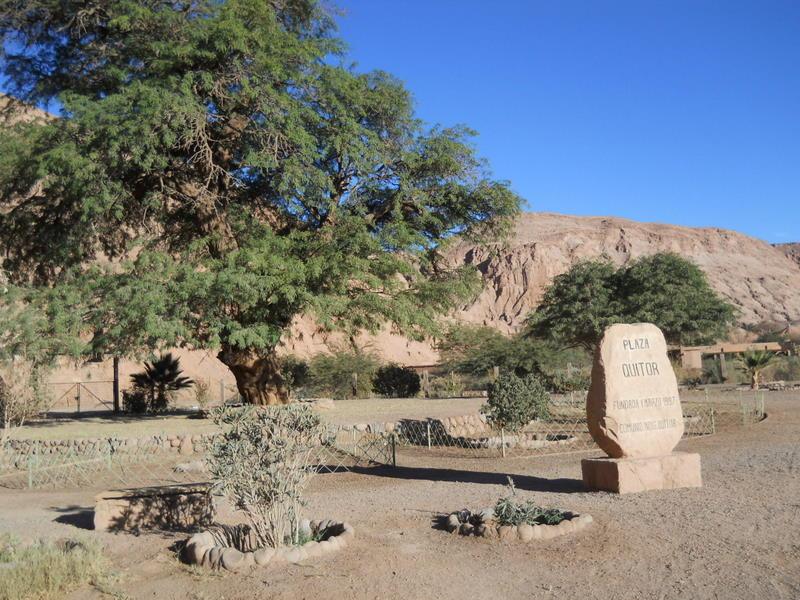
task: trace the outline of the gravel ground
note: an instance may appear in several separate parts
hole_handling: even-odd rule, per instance
[[[402,467],[321,475],[313,480],[308,496],[308,515],[346,520],[356,527],[356,539],[345,550],[301,566],[277,566],[241,575],[215,574],[194,570],[178,563],[170,547],[187,536],[110,534],[82,530],[90,521],[93,490],[73,492],[0,492],[0,531],[13,531],[26,538],[85,535],[104,543],[120,576],[110,589],[118,598],[213,599],[225,598],[348,599],[401,597],[405,599],[524,598],[690,598],[800,598],[800,398],[767,403],[768,419],[755,426],[681,443],[679,449],[701,453],[705,487],[627,496],[584,492],[579,478],[581,454],[509,460],[469,459],[404,463]],[[490,505],[502,494],[507,473],[513,476],[520,493],[546,505],[594,515],[596,523],[578,534],[528,545],[453,537],[430,526],[436,513]],[[84,599],[109,597],[94,589],[82,589],[70,597]]]

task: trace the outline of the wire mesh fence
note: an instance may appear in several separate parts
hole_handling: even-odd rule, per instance
[[[322,443],[314,449],[314,462],[319,472],[329,472],[372,464],[397,465],[408,459],[534,457],[543,455],[598,451],[588,429],[583,395],[553,396],[548,419],[531,422],[520,431],[510,432],[493,429],[479,414],[445,419],[404,419],[396,423],[390,432],[330,425]],[[129,487],[186,483],[204,480],[207,476],[204,463],[205,442],[200,442],[199,450],[186,455],[166,443],[110,438],[95,438],[90,440],[72,440],[67,448],[54,446],[53,442],[44,441],[21,444],[10,441],[0,446],[0,487],[12,488],[47,489]],[[707,395],[703,393],[686,393],[683,403],[685,438],[709,435],[717,432],[752,425],[765,417],[765,393],[752,393]]]
[[[551,399],[550,416],[546,419],[533,421],[520,431],[510,432],[491,428],[485,419],[480,419],[482,426],[476,426],[473,418],[471,427],[461,428],[450,419],[401,420],[395,429],[396,460],[421,456],[461,458],[534,457],[544,455],[597,451],[597,446],[590,434],[585,414],[585,400],[583,395],[572,394],[564,396],[555,396]],[[703,397],[683,402],[684,422],[684,438],[710,435],[719,431],[754,424],[765,417],[764,393],[754,395],[726,396],[713,400]]]
[[[130,443],[131,440],[106,439],[81,440],[67,448],[56,448],[45,441],[22,444],[4,443],[0,449],[0,487],[16,489],[53,489],[127,487],[180,484],[206,480],[205,452],[187,455],[165,449],[164,445],[157,443]],[[344,430],[338,427],[331,427],[326,434],[323,443],[313,449],[313,462],[319,472],[332,472],[356,466],[392,463],[392,441],[388,435]]]

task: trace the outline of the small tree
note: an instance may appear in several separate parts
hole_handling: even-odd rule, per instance
[[[702,270],[690,261],[673,253],[661,253],[637,259],[618,269],[607,259],[578,262],[567,272],[556,277],[546,291],[538,308],[528,318],[526,335],[551,340],[563,345],[581,346],[591,353],[608,326],[617,323],[652,322],[661,329],[670,344],[709,344],[725,336],[735,317],[734,309],[711,288]]]
[[[2,416],[3,434],[3,439],[7,438],[12,428],[21,426],[29,419],[46,410],[49,404],[44,387],[43,370],[33,362],[22,358],[18,358],[0,363],[0,416]]]
[[[755,350],[743,353],[739,360],[739,369],[746,374],[751,384],[751,388],[755,390],[759,389],[761,372],[772,363],[775,358],[775,354],[765,350]]]
[[[174,357],[170,352],[154,361],[144,363],[145,371],[130,375],[135,387],[145,392],[147,400],[147,407],[150,412],[160,412],[166,410],[174,393],[179,390],[191,387],[195,383],[189,378],[181,375],[180,358]]]
[[[519,431],[532,420],[547,418],[549,414],[549,395],[541,381],[532,374],[522,378],[510,373],[500,375],[496,381],[490,384],[487,403],[481,407],[481,412],[486,415],[489,422],[493,427],[513,432]]]
[[[277,547],[290,543],[297,543],[299,534],[300,508],[303,504],[302,493],[313,474],[313,450],[323,442],[324,429],[318,416],[306,404],[294,404],[284,407],[251,407],[239,408],[221,407],[214,411],[214,420],[224,430],[212,443],[207,461],[215,488],[226,496],[234,506],[245,514],[260,547]]]
[[[377,372],[373,380],[373,389],[376,393],[389,398],[406,398],[416,396],[420,390],[420,378],[414,369],[393,364],[380,367]]]

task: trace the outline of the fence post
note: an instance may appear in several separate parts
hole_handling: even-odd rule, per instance
[[[426,423],[427,441],[427,446],[430,451],[431,448],[431,432],[430,423],[429,419]]]
[[[33,489],[33,464],[34,458],[32,453],[28,455],[28,489]],[[34,447],[35,450],[35,444]]]
[[[396,453],[396,434],[392,431],[390,441],[391,445],[392,459],[392,466],[395,467],[397,466]]]
[[[502,457],[505,458],[506,456],[505,432],[506,431],[502,427],[500,431],[501,439],[501,449]]]
[[[80,413],[81,405],[81,383],[77,381],[76,386],[76,399],[77,411],[78,415]]]
[[[711,433],[714,434],[716,433],[715,418],[715,411],[713,405],[710,410],[711,426]]]
[[[113,360],[113,413],[120,413],[120,397],[119,374],[119,357],[114,355]]]

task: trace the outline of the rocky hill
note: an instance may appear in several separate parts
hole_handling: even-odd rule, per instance
[[[614,217],[582,217],[545,213],[525,213],[518,219],[513,234],[506,243],[480,247],[466,243],[457,244],[450,250],[450,258],[455,262],[475,265],[483,275],[485,288],[475,301],[463,307],[453,315],[456,320],[495,327],[509,333],[520,329],[527,315],[535,308],[545,289],[555,276],[566,271],[578,260],[606,256],[619,265],[638,257],[666,251],[675,252],[693,261],[704,270],[713,288],[737,307],[741,324],[775,323],[788,324],[800,320],[800,262],[800,245],[791,251],[739,233],[715,228],[695,228],[638,222]],[[428,364],[437,361],[436,354],[428,344],[414,343],[386,332],[376,337],[364,336],[360,341],[381,351],[385,358],[408,364]],[[295,327],[295,339],[287,344],[287,350],[305,355],[322,350],[337,339],[316,334],[311,323],[304,320]]]
[[[487,286],[476,302],[464,308],[460,319],[510,330],[518,328],[529,311],[535,308],[544,290],[554,276],[567,270],[578,260],[606,255],[618,265],[638,257],[666,251],[675,252],[691,260],[705,271],[712,287],[740,309],[740,323],[790,322],[800,318],[800,266],[789,257],[789,253],[760,240],[736,232],[713,228],[692,228],[661,224],[641,223],[615,217],[578,217],[547,213],[526,213],[518,220],[513,236],[506,248],[498,247],[479,248],[464,243],[454,250],[456,260],[476,265],[484,275]]]
[[[781,251],[792,260],[800,266],[800,243],[783,243],[781,244],[775,244],[776,248]]]

